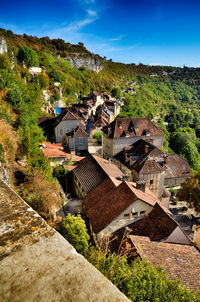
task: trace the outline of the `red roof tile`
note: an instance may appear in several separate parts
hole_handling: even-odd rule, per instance
[[[179,278],[182,279],[182,284],[188,288],[192,290],[196,289],[200,290],[200,254],[197,249],[193,246],[184,245],[167,243],[152,241],[147,237],[141,236],[135,236],[129,235],[130,239],[137,250],[142,259],[146,259],[154,265],[163,265],[168,274],[171,279]]]
[[[86,210],[88,216],[92,225],[92,227],[95,233],[99,233],[103,229],[110,223],[118,216],[130,205],[137,199],[139,199],[152,206],[157,202],[160,202],[151,194],[145,193],[133,187],[132,183],[126,182],[121,182],[117,187],[112,186],[110,181],[109,186],[107,182],[106,183],[107,186],[105,190],[105,184],[103,183],[100,185],[89,194],[84,197],[84,203]],[[103,215],[99,214],[103,212]]]
[[[129,137],[142,136],[148,136],[146,135],[153,136],[164,136],[160,129],[152,122],[147,118],[116,118],[112,123],[107,126],[103,127],[103,132],[107,134],[111,138],[119,138],[128,135]]]

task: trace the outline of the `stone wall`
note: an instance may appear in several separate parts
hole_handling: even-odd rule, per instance
[[[31,208],[13,191],[5,184],[0,181],[0,243],[0,264],[1,268],[0,273],[0,302],[55,302],[72,301],[81,302],[85,301],[90,302],[94,301],[105,302],[121,302],[129,301],[123,294],[82,256],[59,234],[53,229]]]

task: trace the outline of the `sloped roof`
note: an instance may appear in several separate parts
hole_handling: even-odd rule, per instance
[[[165,162],[166,173],[165,178],[181,177],[188,176],[192,176],[192,172],[187,161],[178,155],[176,154],[170,154],[166,157]]]
[[[103,132],[108,135],[109,138],[118,138],[126,136],[130,137],[141,136],[164,136],[160,129],[152,122],[147,118],[141,118],[143,117],[139,118],[118,118],[116,119],[111,123],[103,128]]]
[[[115,177],[122,176],[123,174],[116,165],[110,163],[106,160],[94,155],[89,155],[88,157],[82,160],[78,163],[78,165],[73,171],[74,174],[80,183],[86,193],[88,193],[98,185],[107,177]]]
[[[76,137],[74,138],[79,137],[88,137],[88,134],[80,127],[76,127],[75,129],[65,134],[69,137]]]
[[[164,172],[165,169],[159,164],[154,160],[151,160],[147,158],[146,160],[138,161],[134,164],[133,168],[134,170],[143,174],[147,174],[154,173]]]
[[[147,260],[156,266],[163,265],[171,279],[180,278],[183,285],[192,290],[196,289],[200,290],[200,264],[200,254],[197,249],[193,246],[167,243],[152,241],[148,237],[140,236],[134,236],[130,235],[129,237],[136,248],[138,253],[142,258]]]
[[[139,199],[151,206],[155,205],[156,202],[160,202],[153,195],[149,193],[145,193],[133,187],[133,183],[123,181],[119,185],[114,187],[110,182],[105,184],[103,183],[100,185],[89,194],[84,197],[84,203],[86,210],[88,216],[92,225],[94,232],[97,233],[103,229],[125,210],[125,209],[137,199]],[[103,213],[103,215],[100,214]]]
[[[146,236],[150,238],[152,240],[163,241],[169,240],[167,239],[177,227],[179,228],[189,244],[192,244],[192,242],[188,236],[186,234],[181,227],[172,217],[172,215],[170,211],[163,206],[162,207],[161,203],[156,202],[153,207],[152,211],[149,214],[149,215],[129,225],[129,228],[131,232],[131,234],[142,236]],[[184,239],[183,245],[184,244],[186,244]],[[180,242],[180,237],[179,240]]]
[[[69,160],[70,160],[71,156],[69,153],[66,153],[58,149],[54,148],[44,148],[43,151],[44,155],[50,158],[65,158]]]
[[[66,120],[77,120],[78,118],[79,117],[70,111],[68,109],[67,111],[64,116],[63,116],[61,120],[63,121]]]

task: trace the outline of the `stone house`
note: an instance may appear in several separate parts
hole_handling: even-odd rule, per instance
[[[84,123],[80,118],[80,117],[70,111],[70,110],[67,109],[61,113],[56,120],[55,125],[54,123],[54,128],[56,143],[61,143],[64,141],[65,135],[66,133],[70,132],[76,128],[77,126],[82,127],[80,126],[84,127]]]
[[[193,243],[178,223],[173,219],[172,214],[168,211],[160,204],[156,203],[153,207],[152,211],[146,216],[139,220],[138,220],[131,224],[118,230],[112,234],[109,246],[109,248],[112,252],[120,250],[120,254],[127,254],[128,259],[132,260],[139,256],[141,259],[145,259],[156,266],[162,265],[168,273],[170,279],[180,278],[182,283],[182,284],[192,290],[196,289],[200,289],[200,279],[199,281],[200,268],[198,264],[200,260],[200,253],[195,247]]]
[[[166,192],[165,188],[180,186],[187,178],[191,177],[192,173],[187,161],[183,159],[179,156],[175,154],[168,154],[165,152],[163,152],[155,146],[148,142],[142,139],[140,139],[131,145],[126,147],[120,152],[113,157],[113,161],[117,164],[124,174],[128,176],[129,180],[134,181],[140,181],[144,180],[148,188],[161,200],[163,197],[163,192],[166,198]]]
[[[44,143],[40,145],[40,147],[43,151],[44,156],[48,157],[49,161],[51,166],[57,165],[57,164],[61,165],[68,162],[71,158],[71,154],[69,153],[64,152],[64,148],[63,148],[62,144],[58,143],[56,144],[52,144],[48,142],[44,142]]]
[[[130,146],[125,147],[124,149],[113,157],[113,161],[117,164],[124,174],[127,175],[130,181],[145,181],[147,186],[153,193],[156,196],[161,200],[163,193],[165,170],[159,163],[163,161],[163,152],[155,146],[146,141],[142,139],[140,139],[134,143]]]
[[[144,191],[140,184],[138,186],[133,183],[125,181],[121,181],[120,183],[111,184],[111,181],[106,180],[101,183],[93,190],[86,195],[83,200],[84,209],[89,219],[90,223],[91,232],[96,235],[97,240],[111,234],[117,230],[130,224],[136,221],[141,219],[150,213],[154,206],[159,200],[148,190]]]
[[[120,152],[123,148],[132,144],[141,139],[145,140],[153,144],[158,148],[160,148],[163,146],[163,142],[164,136],[160,129],[152,122],[147,118],[116,118],[113,122],[106,126],[102,130],[103,133],[102,138],[102,148],[104,157],[112,157],[116,154]]]
[[[187,161],[178,155],[176,154],[168,154],[164,159],[162,164],[165,169],[165,173],[164,186],[168,188],[173,187],[180,187],[180,186],[184,181],[192,176],[192,172]]]
[[[93,155],[89,155],[89,156],[85,158],[78,163],[76,168],[72,171],[73,186],[75,194],[79,197],[82,197],[89,193],[92,190],[107,178],[111,179],[113,183],[119,182],[118,178],[122,180],[123,174],[116,165],[112,164],[111,162],[97,156]]]
[[[88,139],[89,137],[87,133],[80,127],[76,127],[75,129],[70,132],[66,133],[65,140],[64,138],[65,142],[64,143],[68,146],[70,150],[83,151],[88,151]]]

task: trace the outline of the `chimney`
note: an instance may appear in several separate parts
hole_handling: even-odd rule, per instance
[[[136,189],[140,190],[144,192],[145,192],[146,186],[146,182],[143,180],[139,181],[137,181],[136,184]]]
[[[149,145],[145,145],[145,153],[146,155],[149,151]]]
[[[70,160],[74,162],[76,162],[76,157],[75,150],[71,150],[70,153],[71,153],[71,157]]]

